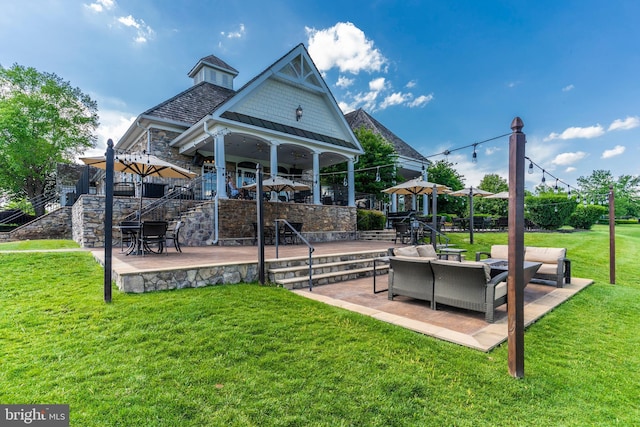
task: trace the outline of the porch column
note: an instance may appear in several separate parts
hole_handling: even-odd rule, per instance
[[[391,194],[391,212],[397,212],[397,195],[395,194]]]
[[[320,152],[316,151],[313,151],[313,203],[317,205],[321,205],[321,194],[320,173],[319,158]]]
[[[271,140],[270,151],[270,174],[271,178],[276,178],[278,171],[278,157],[277,150],[279,145],[279,141]],[[270,197],[270,201],[274,202],[278,202],[278,194],[272,190]]]
[[[215,150],[214,154],[215,158],[216,174],[216,188],[217,194],[219,199],[227,199],[228,197],[227,193],[226,178],[226,170],[225,153],[224,138],[224,134],[217,134],[215,137]]]
[[[348,206],[355,207],[355,191],[354,168],[354,159],[350,158],[347,163],[348,193]]]
[[[422,195],[423,201],[423,215],[426,216],[428,215],[428,205],[429,199],[427,194]],[[424,181],[428,181],[428,173],[426,169],[425,169],[423,164],[423,170],[422,168],[423,174],[423,179]]]

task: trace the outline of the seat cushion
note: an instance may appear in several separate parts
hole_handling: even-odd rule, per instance
[[[418,257],[420,256],[418,251],[415,246],[410,246],[406,247],[394,248],[394,255],[400,256],[413,257]]]
[[[418,253],[420,257],[437,259],[438,257],[436,252],[432,245],[420,245],[416,247]]]
[[[501,282],[495,286],[495,294],[494,299],[498,299],[502,297],[507,294],[507,283],[505,282]]]
[[[491,258],[496,259],[508,259],[508,245],[492,245],[491,248]]]
[[[525,261],[540,262],[544,264],[557,264],[559,258],[564,258],[566,254],[566,248],[533,247],[526,247],[525,252]]]

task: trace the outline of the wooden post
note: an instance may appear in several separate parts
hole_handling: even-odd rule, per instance
[[[263,174],[261,165],[257,163],[256,172],[256,201],[257,225],[256,232],[258,251],[258,280],[261,285],[265,285],[265,259],[264,236],[264,214],[263,207],[264,209],[263,184]]]
[[[613,189],[613,185],[609,185],[609,197],[608,201],[609,205],[609,223],[610,245],[610,284],[615,284],[615,266],[616,262],[615,251],[615,197]]]
[[[110,138],[107,143],[107,149],[105,154],[106,162],[105,187],[105,207],[104,230],[105,241],[104,284],[104,301],[111,304],[112,298],[112,239],[113,205],[113,187],[114,165],[114,157],[113,142]]]
[[[526,136],[521,131],[524,125],[520,117],[515,117],[511,124],[512,133],[509,140],[509,173],[508,262],[507,300],[508,308],[508,361],[509,373],[516,378],[524,378],[524,225],[524,173]]]

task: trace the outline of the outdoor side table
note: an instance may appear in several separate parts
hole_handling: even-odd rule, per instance
[[[453,259],[461,262],[463,257],[463,253],[467,252],[467,249],[457,248],[441,248],[439,251],[438,255],[440,259],[449,260],[450,257],[453,257]]]
[[[376,263],[378,262],[382,262],[388,264],[390,263],[390,260],[388,256],[384,256],[386,257],[378,257],[373,259],[373,293],[375,294],[387,291],[389,289],[377,290],[376,287]]]

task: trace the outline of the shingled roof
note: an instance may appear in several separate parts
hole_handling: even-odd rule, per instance
[[[144,112],[143,115],[151,116],[166,120],[185,123],[190,126],[196,123],[205,116],[212,113],[216,108],[226,100],[234,95],[235,91],[204,81],[193,86],[177,95],[150,109]]]
[[[397,153],[402,156],[429,163],[429,160],[412,147],[367,113],[362,109],[358,109],[349,113],[345,114],[345,118],[352,130],[356,130],[364,126],[366,128],[382,136],[383,138],[394,146]]]

